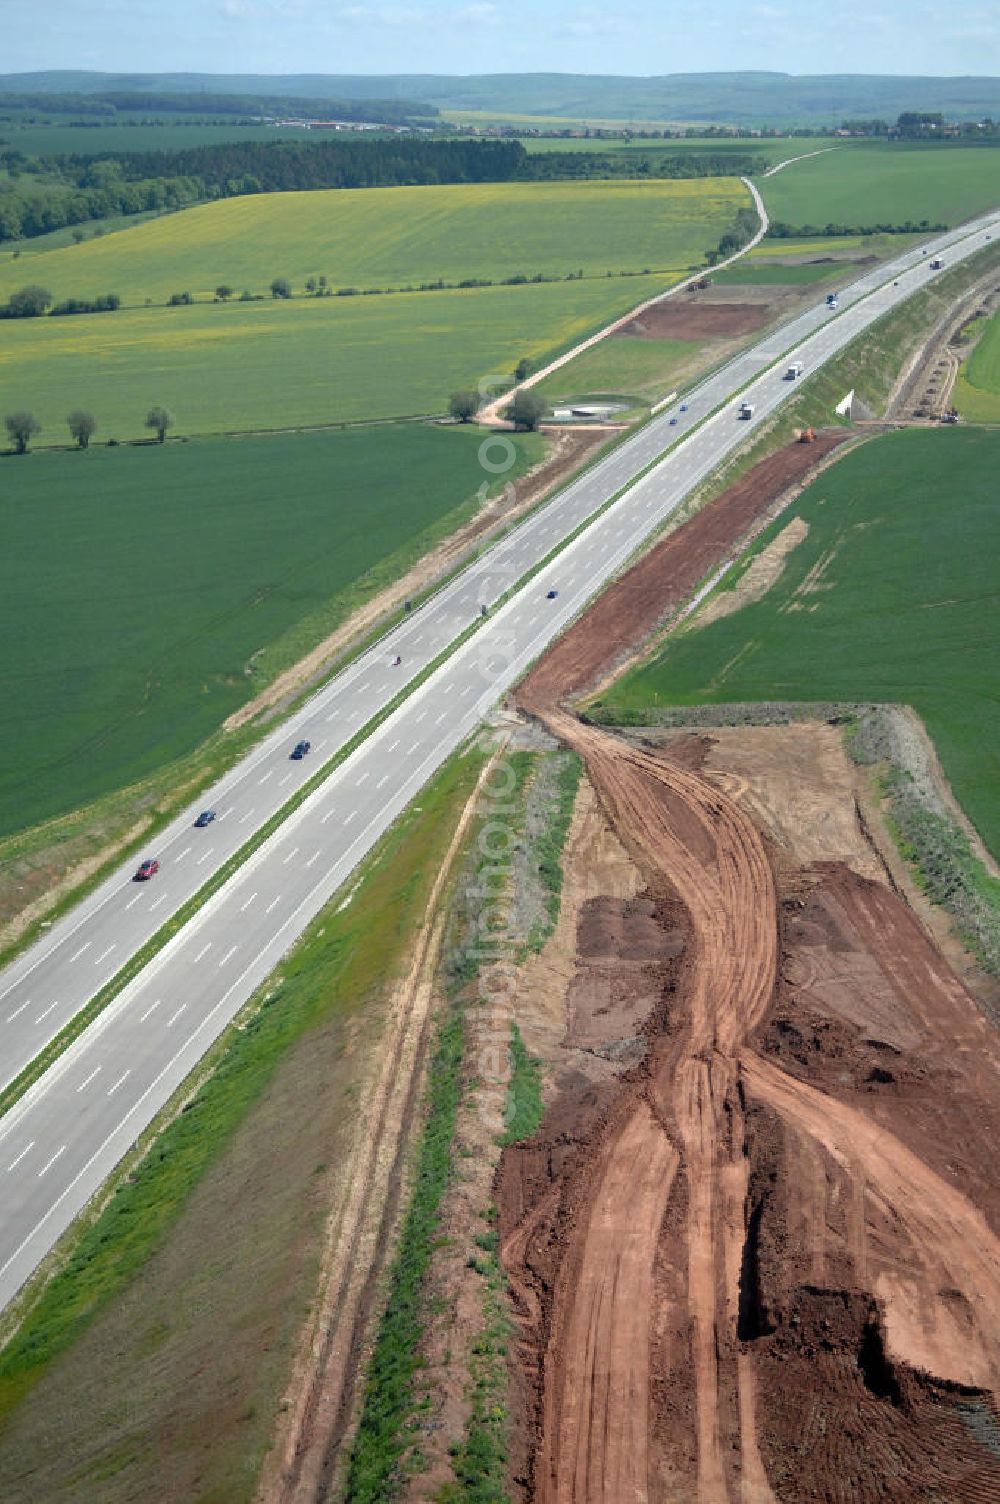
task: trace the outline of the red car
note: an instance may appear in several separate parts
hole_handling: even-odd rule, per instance
[[[158,872],[160,864],[157,859],[146,859],[141,863],[134,876],[134,881],[146,881]]]

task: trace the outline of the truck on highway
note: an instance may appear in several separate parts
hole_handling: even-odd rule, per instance
[[[803,363],[796,361],[790,364],[786,372],[785,379],[789,381],[793,381],[800,377],[803,371]]]
[[[929,265],[931,270],[939,270],[943,268],[944,264],[943,260],[940,258],[935,258],[930,261]]]
[[[753,417],[755,409],[755,405],[745,400],[740,407],[738,415],[740,419],[748,420]]]
[[[826,300],[826,304],[829,309],[836,309],[839,305],[839,295],[835,292],[827,293]]]

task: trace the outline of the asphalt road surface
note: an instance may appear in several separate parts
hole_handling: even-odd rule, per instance
[[[147,885],[132,882],[134,863],[122,868],[0,977],[0,1079],[9,1082],[122,965],[310,776],[466,629],[576,530],[578,534],[518,590],[280,825],[0,1122],[0,1306],[7,1303],[233,1016],[425,782],[481,721],[497,698],[697,486],[796,388],[783,377],[791,360],[802,361],[806,377],[879,316],[933,279],[928,262],[940,254],[951,267],[1000,231],[998,212],[942,236],[840,291],[840,311],[812,307],[737,357],[679,400],[518,527],[316,695],[162,835],[150,851],[162,868]],[[216,808],[219,819],[204,829],[192,828],[199,807]],[[300,736],[312,741],[312,753],[300,763],[288,757]],[[737,395],[755,406],[751,420],[739,420]]]

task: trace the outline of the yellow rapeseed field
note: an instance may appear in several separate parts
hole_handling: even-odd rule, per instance
[[[267,295],[272,278],[285,276],[299,293],[309,278],[324,275],[331,287],[396,288],[441,280],[450,283],[469,278],[501,280],[507,277],[650,270],[673,272],[696,260],[719,239],[749,195],[737,179],[670,181],[613,181],[429,186],[256,195],[198,206],[83,243],[32,254],[29,241],[16,260],[9,251],[0,256],[0,300],[28,281],[41,282],[58,299],[116,292],[126,305],[163,304],[175,292],[210,299],[219,285]]]

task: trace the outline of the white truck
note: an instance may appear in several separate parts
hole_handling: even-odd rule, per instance
[[[827,293],[826,300],[827,309],[837,309],[839,306],[839,295],[835,292]]]
[[[943,268],[944,264],[943,260],[940,258],[933,258],[929,264],[931,270],[939,270]]]
[[[747,401],[743,401],[740,407],[738,415],[740,419],[747,420],[751,419],[754,414],[755,408],[754,404]]]
[[[796,361],[790,364],[786,372],[785,380],[789,381],[793,381],[802,375],[803,369],[803,363]]]

